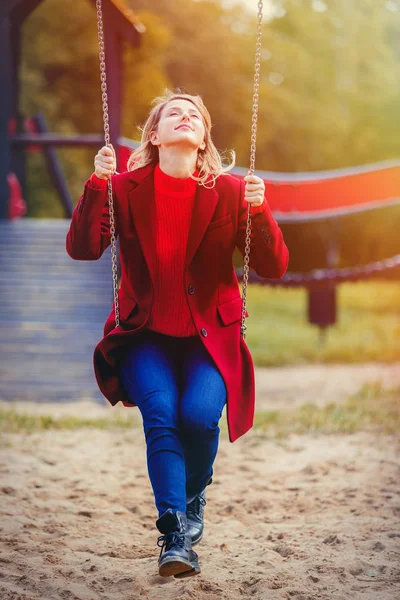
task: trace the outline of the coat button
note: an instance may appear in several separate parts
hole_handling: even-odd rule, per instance
[[[195,292],[195,286],[191,285],[189,285],[188,290],[189,294],[193,295]]]
[[[201,333],[205,338],[207,335],[207,330],[204,328],[201,329]]]

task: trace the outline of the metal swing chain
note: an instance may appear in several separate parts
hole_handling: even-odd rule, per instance
[[[259,79],[260,74],[263,7],[263,0],[258,1],[258,22],[256,39],[255,67],[253,92],[252,125],[251,146],[249,175],[254,174],[255,166],[256,138],[257,130]],[[109,147],[110,141],[106,73],[102,5],[102,0],[96,0],[99,52],[100,72],[105,145]],[[117,258],[115,228],[114,210],[111,177],[108,181],[108,194],[110,221],[113,289],[115,312],[115,325],[120,326],[117,274]],[[249,270],[250,238],[251,234],[251,216],[249,203],[247,215],[242,296],[242,306],[241,337],[245,339],[247,326],[245,322],[246,316],[247,289]]]
[[[254,73],[253,101],[252,116],[251,150],[250,155],[250,167],[247,175],[253,175],[255,168],[256,139],[257,129],[259,90],[260,69],[261,61],[261,44],[262,30],[263,8],[263,0],[258,1],[258,22],[256,38],[255,68]],[[247,288],[249,273],[250,242],[251,230],[251,221],[250,204],[248,204],[246,231],[244,259],[244,265],[242,285],[242,304],[241,327],[241,337],[245,340],[247,326],[245,322],[246,316]]]
[[[102,0],[96,0],[99,53],[100,73],[102,97],[102,104],[104,128],[104,137],[106,146],[110,146],[109,120],[108,109],[108,102],[106,76],[105,51],[102,6]],[[117,257],[115,229],[114,209],[111,177],[108,181],[108,196],[110,220],[111,247],[112,263],[113,294],[114,298],[115,314],[115,323],[118,327],[120,322],[119,309],[117,269]]]

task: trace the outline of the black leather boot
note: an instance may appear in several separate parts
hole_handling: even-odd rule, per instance
[[[204,489],[201,493],[197,495],[188,502],[187,503],[186,512],[189,532],[193,546],[200,542],[203,536],[204,528],[204,508],[206,504],[206,490]],[[211,477],[206,486],[210,485],[213,482]]]
[[[204,509],[206,502],[206,498],[205,489],[201,493],[194,497],[192,501],[187,504],[186,514],[187,516],[188,528],[191,539],[192,545],[195,545],[200,542],[203,536],[204,528]]]
[[[156,526],[163,535],[158,537],[157,544],[161,549],[158,563],[160,576],[167,577],[173,575],[180,578],[191,576],[201,573],[198,561],[198,555],[192,549],[192,545],[188,527],[186,514],[180,511],[173,512],[170,508],[156,521]]]

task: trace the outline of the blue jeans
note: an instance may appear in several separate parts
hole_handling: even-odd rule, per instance
[[[127,393],[137,405],[142,415],[147,451],[147,466],[159,517],[169,508],[186,512],[186,503],[205,488],[213,473],[213,464],[217,453],[220,429],[218,425],[226,400],[226,387],[218,369],[198,336],[182,338],[165,335],[154,331],[145,329],[137,335],[134,345],[123,358],[120,369],[120,379]]]

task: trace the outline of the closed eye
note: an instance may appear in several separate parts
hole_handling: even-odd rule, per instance
[[[169,113],[168,112],[169,116],[177,115],[179,113],[176,111],[174,111]],[[201,117],[196,113],[191,113],[191,115],[192,117],[196,117],[198,119]]]

